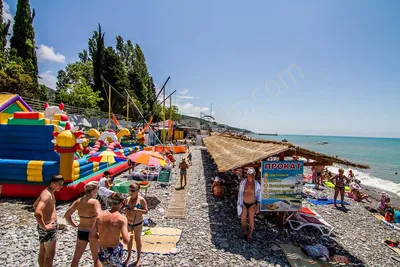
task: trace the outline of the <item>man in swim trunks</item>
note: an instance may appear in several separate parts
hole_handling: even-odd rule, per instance
[[[127,230],[127,218],[118,212],[124,204],[123,199],[119,194],[115,193],[110,196],[111,210],[107,211],[101,213],[96,220],[89,235],[90,243],[98,247],[98,255],[93,255],[94,266],[98,267],[103,266],[115,266],[119,267],[124,265],[121,258],[123,254],[123,248],[120,242],[120,234],[122,236],[123,241],[126,245],[131,237]],[[93,252],[94,247],[92,249]]]
[[[180,175],[180,185],[181,185],[180,189],[184,188],[186,186],[187,182],[187,170],[189,167],[187,163],[186,162],[185,158],[182,158],[180,165],[179,163]],[[184,181],[185,183],[182,187],[182,183]]]
[[[64,181],[63,177],[60,175],[53,175],[50,180],[49,186],[41,192],[41,194],[38,198],[33,204],[34,210],[34,215],[38,224],[37,228],[39,235],[40,247],[38,259],[38,263],[40,267],[46,266],[53,267],[53,262],[56,250],[57,228],[57,217],[55,207],[55,199],[54,192],[58,191],[62,188]]]
[[[142,247],[141,238],[142,229],[143,221],[143,214],[147,214],[148,210],[146,201],[143,197],[139,195],[140,185],[136,183],[132,183],[129,188],[130,192],[130,196],[125,200],[124,213],[125,211],[128,221],[128,231],[134,235],[136,246],[137,256],[137,260],[134,266],[140,266],[141,262],[140,261]],[[124,264],[127,265],[130,259],[132,251],[133,243],[133,236],[128,243],[128,256]]]
[[[331,178],[330,181],[335,184],[334,190],[334,205],[337,209],[338,208],[336,203],[338,194],[340,193],[341,197],[341,207],[344,208],[345,208],[344,203],[344,197],[345,189],[345,185],[347,185],[349,181],[347,177],[345,176],[344,175],[344,171],[341,167],[341,169],[339,169],[339,174]]]
[[[237,201],[238,214],[241,218],[241,227],[242,229],[241,236],[245,238],[250,242],[252,242],[252,235],[254,228],[254,216],[259,213],[260,209],[261,195],[261,186],[259,182],[255,180],[255,172],[254,168],[249,168],[247,171],[247,179],[244,179],[240,184],[238,195],[238,203]],[[247,216],[249,223],[249,231],[250,232],[246,233],[247,223],[246,224]]]

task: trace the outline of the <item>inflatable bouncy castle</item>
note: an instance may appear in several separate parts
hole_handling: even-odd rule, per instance
[[[41,191],[48,185],[51,176],[55,174],[62,174],[65,180],[63,188],[55,194],[57,200],[66,201],[76,198],[79,194],[83,193],[85,184],[91,181],[98,181],[107,167],[107,163],[90,162],[87,160],[89,156],[88,141],[84,139],[83,133],[68,121],[68,117],[63,110],[63,105],[50,107],[46,104],[44,113],[34,112],[18,95],[0,94],[0,193],[2,197],[35,198],[39,196]],[[130,147],[123,148],[119,145],[118,138],[113,132],[104,135],[104,140],[108,145],[104,148],[126,155],[134,148]],[[127,162],[118,162],[108,166],[108,170],[114,175],[129,169]],[[82,152],[79,159],[76,152]],[[121,135],[126,134],[127,129]]]

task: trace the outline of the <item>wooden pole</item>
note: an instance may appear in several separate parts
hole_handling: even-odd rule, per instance
[[[170,120],[169,118],[171,125],[171,132],[169,132],[169,139],[172,143],[172,134],[173,130],[172,117],[172,98],[170,98]]]
[[[126,127],[128,127],[129,115],[129,99],[127,99],[127,108],[126,123]]]
[[[164,126],[165,122],[165,89],[164,87],[163,94],[163,123],[162,138],[162,142],[164,146],[165,140],[165,124]]]
[[[111,87],[109,84],[109,93],[108,98],[109,102],[108,100],[109,104],[109,112],[108,116],[109,114],[108,118],[109,116],[108,121],[108,129],[110,129],[111,112]]]

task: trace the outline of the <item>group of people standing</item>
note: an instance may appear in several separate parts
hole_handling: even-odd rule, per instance
[[[141,235],[143,223],[143,215],[147,213],[148,209],[146,200],[139,195],[140,186],[134,182],[129,186],[130,193],[129,197],[125,199],[118,193],[114,193],[109,197],[110,209],[102,212],[100,203],[95,197],[100,187],[100,183],[96,181],[92,181],[85,185],[85,195],[77,200],[69,207],[64,216],[69,224],[77,229],[77,238],[75,250],[71,266],[79,266],[79,261],[89,243],[94,266],[124,266],[130,261],[133,244],[133,240],[135,241],[137,254],[137,260],[134,266],[140,266],[141,260]],[[53,261],[56,253],[57,231],[58,228],[54,192],[58,191],[63,187],[64,180],[61,175],[54,175],[50,180],[50,184],[41,194],[34,204],[35,215],[39,237],[40,247],[38,261],[40,267],[49,266],[53,266]],[[121,236],[128,249],[128,254],[127,258],[124,262],[122,258],[123,252],[123,247],[119,240]],[[72,217],[76,210],[80,219],[78,224]]]

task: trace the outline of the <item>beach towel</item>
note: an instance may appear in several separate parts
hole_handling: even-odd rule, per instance
[[[142,253],[161,254],[165,255],[170,254],[174,254],[174,249],[176,252],[176,246],[179,241],[181,237],[182,231],[179,229],[173,228],[169,228],[155,227],[153,228],[144,229],[142,233]],[[134,239],[133,244],[132,250],[136,252],[136,244]],[[124,249],[127,249],[127,245],[123,244]]]
[[[287,260],[289,263],[291,267],[311,267],[322,266],[320,267],[335,266],[333,264],[319,260],[314,260],[309,257],[304,253],[300,247],[285,244],[281,244],[280,246],[285,255]]]
[[[380,220],[386,225],[390,228],[396,230],[400,231],[400,224],[395,223],[391,223],[387,222],[383,216],[379,214],[371,214],[375,217]]]
[[[308,199],[306,200],[312,204],[317,205],[327,205],[334,204],[334,200],[332,199],[323,200],[321,199],[316,200],[310,199]],[[338,200],[336,202],[337,205],[340,205],[342,201]],[[344,205],[351,205],[348,202],[344,201]]]

